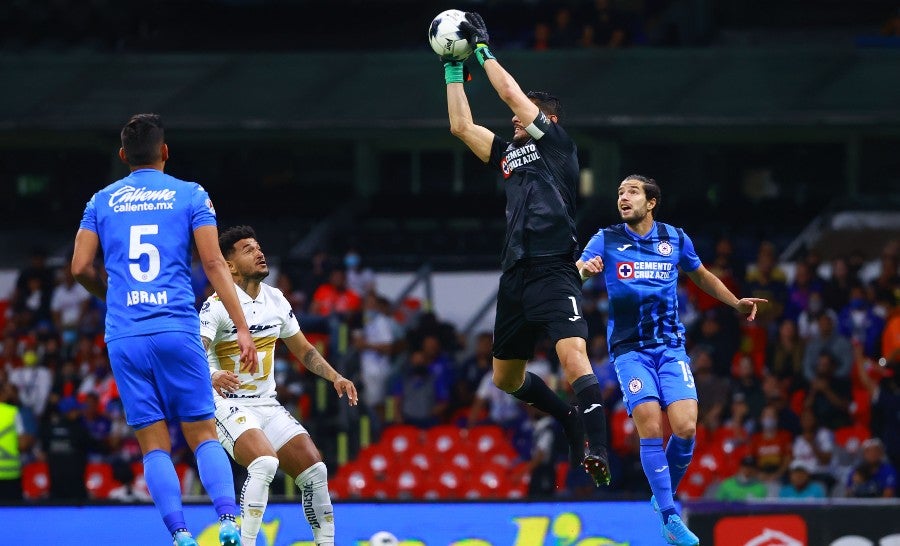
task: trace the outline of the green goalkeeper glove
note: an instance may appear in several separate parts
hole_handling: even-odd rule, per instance
[[[444,65],[445,82],[448,84],[453,83],[463,83],[467,81],[471,81],[471,76],[465,64],[461,61],[449,60],[445,60]]]
[[[465,16],[466,20],[460,23],[459,27],[461,32],[467,39],[474,50],[475,57],[482,66],[487,59],[496,59],[489,48],[490,38],[484,20],[478,13],[472,12],[466,12]]]

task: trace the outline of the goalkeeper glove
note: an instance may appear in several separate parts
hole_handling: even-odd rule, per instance
[[[462,61],[450,60],[445,60],[444,65],[445,82],[448,84],[453,83],[463,83],[467,81],[471,81],[471,76],[466,66]]]
[[[479,63],[482,67],[487,59],[496,59],[488,47],[490,40],[489,35],[483,19],[478,13],[472,12],[466,12],[465,16],[466,20],[460,23],[459,27],[461,32],[467,39],[474,50],[474,53]]]

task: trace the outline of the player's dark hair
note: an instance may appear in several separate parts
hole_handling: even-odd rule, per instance
[[[626,177],[624,180],[635,180],[641,182],[645,195],[647,201],[654,199],[656,200],[656,206],[650,211],[654,218],[654,219],[658,217],[658,211],[660,210],[661,202],[661,191],[657,182],[652,178],[637,174],[633,174]]]
[[[560,100],[555,96],[549,93],[541,91],[530,91],[526,93],[526,97],[536,102],[537,105],[542,112],[547,115],[555,115],[560,120],[563,118],[563,111]]]
[[[242,225],[228,228],[220,233],[219,238],[219,245],[223,256],[227,258],[235,252],[234,246],[238,241],[250,238],[255,239],[257,238],[253,227]]]
[[[150,165],[161,160],[160,148],[164,141],[164,130],[161,118],[158,114],[148,113],[150,114],[137,114],[131,117],[120,133],[122,147],[125,151],[126,160],[130,166]]]

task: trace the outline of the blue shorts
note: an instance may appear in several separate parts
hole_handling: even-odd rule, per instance
[[[690,366],[690,361],[683,346],[671,347],[664,344],[634,350],[615,357],[613,362],[629,416],[637,405],[652,400],[658,401],[663,410],[670,404],[679,400],[688,399],[697,400],[697,394]]]
[[[199,335],[182,332],[163,332],[154,334],[119,338],[109,342],[108,349],[112,369],[124,408],[127,424],[138,430],[160,420],[197,421],[214,418],[214,405],[208,363]]]

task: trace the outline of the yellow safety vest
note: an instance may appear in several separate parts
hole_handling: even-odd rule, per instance
[[[4,403],[0,403],[0,480],[11,480],[21,477],[21,463],[18,442],[18,433],[16,425],[16,421],[18,410],[15,406]]]

